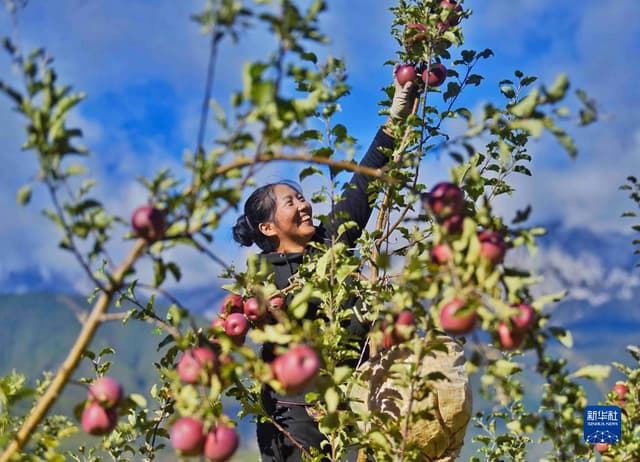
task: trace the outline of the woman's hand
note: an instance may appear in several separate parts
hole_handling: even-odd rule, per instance
[[[418,89],[416,82],[410,81],[406,82],[404,86],[400,85],[396,77],[396,72],[399,66],[394,66],[393,75],[395,90],[390,111],[390,118],[397,122],[398,121],[404,121],[414,110],[414,104]]]

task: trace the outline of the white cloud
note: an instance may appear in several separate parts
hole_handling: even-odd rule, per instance
[[[543,282],[534,286],[533,291],[536,296],[567,291],[566,300],[586,301],[591,306],[597,307],[613,300],[628,302],[640,291],[640,275],[633,269],[628,269],[618,266],[612,267],[605,262],[602,256],[597,253],[598,249],[585,249],[574,256],[562,247],[555,243],[548,247],[541,247],[535,256],[529,256],[522,248],[508,254],[508,265],[527,268],[535,274],[543,276]],[[601,245],[606,246],[612,241],[602,240]],[[581,313],[575,313],[575,318],[579,317]]]

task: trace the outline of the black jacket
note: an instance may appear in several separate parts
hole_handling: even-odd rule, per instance
[[[350,186],[345,188],[342,200],[337,203],[329,220],[332,230],[322,225],[318,226],[313,241],[330,243],[333,229],[337,230],[340,225],[347,221],[353,221],[358,225],[349,229],[343,234],[342,239],[348,247],[352,247],[366,226],[373,209],[368,190],[372,177],[359,173],[354,173],[350,181]],[[267,259],[271,265],[275,278],[275,284],[279,290],[288,286],[291,276],[295,274],[305,255],[306,251],[297,253],[280,253],[274,252],[262,254],[263,258]],[[379,148],[393,148],[394,140],[380,128],[360,164],[362,166],[376,169],[384,166],[388,161],[388,156],[380,151]],[[292,396],[280,396],[272,391],[275,399],[293,403],[304,403],[304,393]],[[368,330],[358,322],[354,316],[348,330],[353,334],[363,336]],[[263,349],[263,358],[268,361],[273,359],[271,349],[267,344]],[[313,316],[316,310],[310,306],[307,315]]]

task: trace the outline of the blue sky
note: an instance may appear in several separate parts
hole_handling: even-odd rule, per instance
[[[7,12],[0,14],[0,34],[19,38],[25,49],[44,45],[53,57],[61,80],[88,94],[87,100],[73,113],[72,122],[84,129],[85,143],[94,154],[88,164],[100,183],[99,192],[109,210],[126,217],[146,197],[134,180],[137,175],[151,175],[165,165],[179,171],[184,150],[195,146],[208,49],[207,40],[188,17],[203,8],[204,1],[142,0],[60,0],[45,2],[31,1],[19,13],[16,28]],[[496,55],[476,69],[487,78],[481,88],[469,91],[468,107],[477,108],[486,100],[499,101],[498,80],[511,77],[516,68],[549,84],[559,72],[569,73],[573,89],[581,88],[597,100],[603,119],[595,125],[572,132],[578,142],[579,157],[573,162],[553,140],[544,139],[529,148],[534,155],[533,178],[518,178],[516,194],[497,209],[506,216],[530,203],[533,207],[532,223],[556,220],[601,232],[629,229],[630,223],[619,216],[632,205],[618,189],[628,174],[640,175],[640,84],[640,69],[636,63],[640,46],[640,28],[633,19],[640,17],[640,2],[629,0],[606,2],[591,0],[466,0],[463,5],[475,12],[463,25],[467,49],[491,48]],[[323,51],[346,59],[352,92],[343,102],[342,120],[365,148],[383,119],[377,113],[382,87],[389,82],[390,68],[382,65],[398,48],[390,33],[391,15],[388,8],[396,3],[388,0],[331,0],[321,22],[332,41]],[[47,203],[44,189],[34,191],[34,205],[24,209],[15,205],[15,191],[35,174],[33,154],[20,152],[24,123],[11,110],[7,98],[0,101],[0,134],[3,144],[0,178],[0,207],[8,218],[0,227],[0,288],[10,275],[35,270],[46,280],[59,272],[79,290],[87,289],[74,262],[57,248],[52,229],[38,211]],[[214,97],[224,103],[231,91],[240,88],[239,74],[243,61],[264,56],[270,38],[263,33],[248,33],[237,48],[228,48],[221,54],[215,81]],[[195,285],[206,283],[219,269],[185,250],[178,255],[184,263],[186,282]],[[424,175],[428,184],[447,177],[451,162],[446,154],[425,160]],[[228,229],[221,230],[218,244],[232,255],[241,255],[229,239]],[[14,78],[6,55],[0,55],[0,77],[9,80]],[[114,249],[117,256],[127,249],[121,246]]]

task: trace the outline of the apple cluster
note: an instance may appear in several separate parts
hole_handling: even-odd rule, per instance
[[[608,397],[610,402],[621,408],[623,415],[628,415],[625,407],[627,403],[627,399],[631,396],[628,384],[622,381],[617,381],[612,388]],[[609,451],[610,447],[608,443],[604,442],[594,443],[594,449],[601,453],[605,453]],[[637,462],[638,459],[633,459],[633,462]]]
[[[104,376],[92,383],[89,387],[86,404],[83,410],[81,418],[81,425],[84,431],[91,435],[100,436],[108,434],[116,427],[118,419],[118,413],[117,408],[121,401],[123,394],[123,388],[115,379]]]
[[[243,345],[246,339],[247,334],[252,325],[259,328],[272,319],[271,315],[275,312],[283,309],[285,305],[284,298],[278,295],[273,297],[266,303],[261,303],[257,297],[249,297],[245,300],[240,294],[228,294],[223,300],[220,309],[220,313],[213,321],[211,326],[215,334],[223,332],[238,346]]]
[[[205,423],[201,418],[194,416],[183,416],[174,422],[170,430],[170,441],[175,450],[183,456],[203,456],[208,460],[216,462],[223,462],[229,459],[235,452],[239,444],[239,438],[236,429],[222,422],[229,419],[224,417],[205,432]],[[214,375],[218,374],[220,365],[224,363],[227,358],[219,354],[219,352],[208,346],[199,346],[184,351],[177,362],[176,370],[181,381],[191,385],[210,385]]]
[[[228,460],[233,456],[239,445],[239,439],[237,431],[232,427],[220,422],[205,431],[205,423],[201,420],[195,417],[182,417],[175,422],[171,428],[170,433],[170,440],[173,447],[183,456],[188,457],[204,455],[207,460],[214,462],[223,462]]]
[[[238,294],[228,294],[222,301],[220,313],[212,323],[214,334],[224,333],[238,346],[244,344],[248,332],[252,325],[257,328],[261,328],[266,323],[272,322],[277,314],[282,312],[285,308],[285,298],[279,295],[272,296],[265,304],[257,297],[253,296],[245,298]],[[303,344],[291,346],[271,362],[270,366],[273,377],[287,394],[296,393],[313,383],[318,374],[320,367],[320,359],[312,347]]]
[[[422,196],[424,206],[440,226],[443,241],[435,244],[431,250],[430,257],[433,263],[441,267],[451,267],[454,263],[454,253],[450,244],[463,233],[465,214],[465,203],[463,190],[451,182],[439,182],[430,191]],[[512,350],[520,347],[535,324],[535,311],[529,303],[517,303],[512,306],[514,314],[506,320],[499,320],[494,332],[501,347],[506,350]],[[452,335],[464,335],[474,330],[479,321],[477,301],[461,297],[455,297],[442,303],[439,316],[441,328]],[[483,229],[476,232],[480,265],[491,271],[498,265],[503,263],[508,247],[501,232],[489,229]]]
[[[441,63],[432,63],[428,66],[424,65],[423,63],[413,64],[406,63],[399,66],[396,70],[396,79],[401,86],[403,86],[410,81],[416,81],[419,74],[423,83],[432,88],[438,87],[442,85],[446,79],[447,73],[446,67]]]
[[[403,40],[405,49],[409,61],[401,65],[396,69],[396,78],[399,84],[403,85],[410,81],[419,82],[418,77],[427,88],[435,88],[440,86],[445,82],[447,75],[447,69],[441,62],[433,61],[430,57],[433,51],[438,45],[447,42],[442,38],[442,34],[451,28],[459,24],[463,11],[461,6],[452,0],[442,0],[440,4],[439,19],[436,26],[436,34],[430,34],[427,25],[417,22],[405,24]],[[429,54],[428,64],[424,62],[425,51]]]

